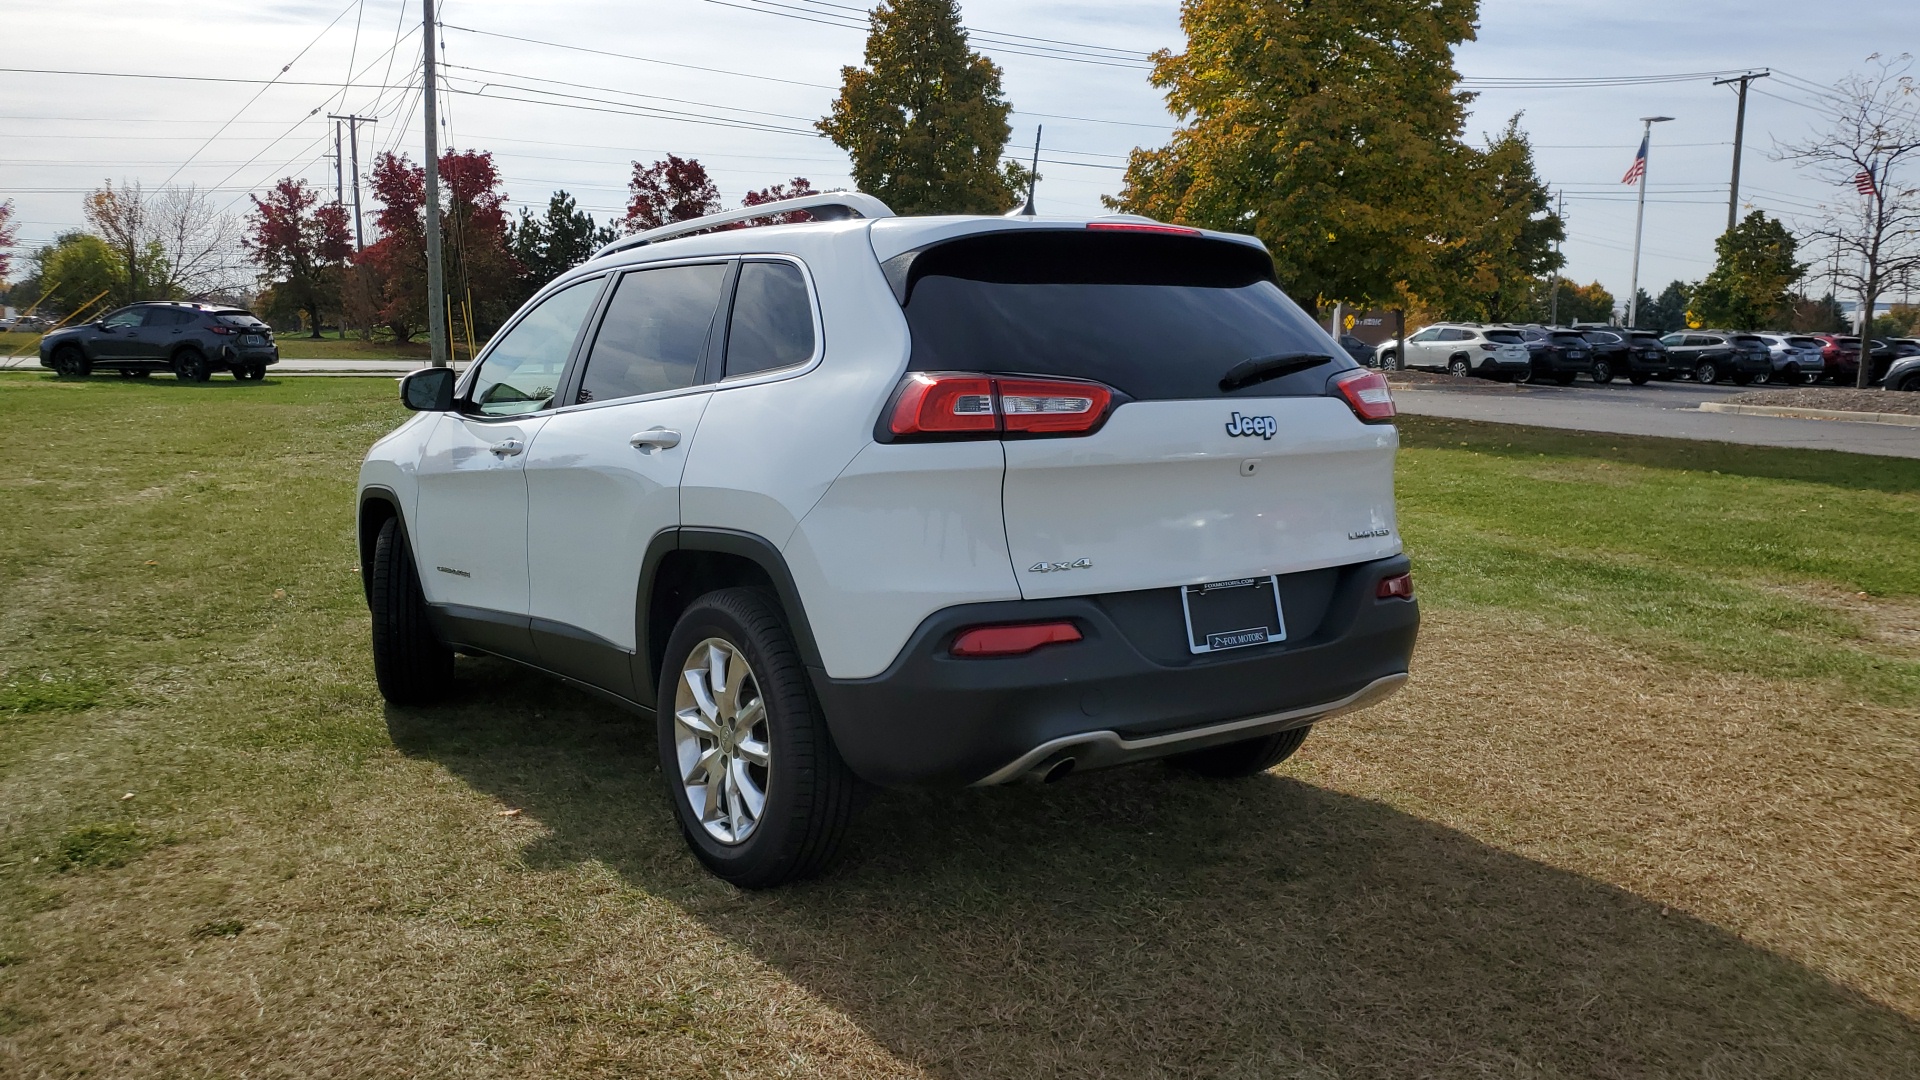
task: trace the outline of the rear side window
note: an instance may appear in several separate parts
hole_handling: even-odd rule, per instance
[[[734,296],[726,348],[725,375],[732,377],[797,365],[811,358],[815,349],[813,314],[806,283],[799,267],[787,262],[747,262],[742,265]]]
[[[912,336],[911,369],[1046,375],[1100,381],[1137,400],[1163,400],[1322,394],[1330,375],[1358,365],[1274,283],[1269,256],[1256,248],[1227,241],[1172,235],[1053,230],[973,236],[915,254],[906,278],[904,308]],[[1224,391],[1221,377],[1246,360],[1299,354],[1327,356],[1332,360],[1293,374]]]
[[[589,352],[577,402],[602,401],[662,392],[692,386],[699,377],[700,363],[705,354],[728,269],[726,264],[714,263],[640,270],[621,277]]]

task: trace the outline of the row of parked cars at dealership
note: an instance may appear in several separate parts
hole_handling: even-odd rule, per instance
[[[1588,324],[1569,327],[1453,322],[1425,326],[1401,341],[1390,340],[1373,347],[1348,334],[1341,343],[1358,362],[1378,367],[1443,371],[1459,377],[1478,376],[1512,382],[1549,381],[1568,386],[1582,375],[1601,385],[1622,377],[1639,386],[1653,380],[1690,379],[1699,383],[1811,385],[1822,381],[1853,386],[1861,360],[1860,338],[1846,335],[1692,329],[1670,333]],[[1920,362],[1902,363],[1909,358],[1920,358],[1920,339],[1872,340],[1868,353],[1873,380],[1891,389],[1920,390]]]

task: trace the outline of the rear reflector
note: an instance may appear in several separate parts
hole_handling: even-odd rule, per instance
[[[1021,378],[998,378],[977,373],[913,372],[901,382],[887,428],[893,436],[930,437],[1004,433],[1031,435],[1077,435],[1089,433],[1101,424],[1114,401],[1115,391],[1101,384],[1087,381]]]
[[[959,657],[982,657],[1026,654],[1049,644],[1082,641],[1082,635],[1071,622],[1061,621],[1046,623],[977,627],[964,631],[957,636],[951,648],[952,655]]]
[[[1195,228],[1147,222],[1095,221],[1087,223],[1086,228],[1090,230],[1103,231],[1171,234],[1186,236],[1202,236],[1201,230]]]
[[[1412,599],[1414,594],[1411,573],[1380,579],[1376,593],[1377,599]]]
[[[1338,377],[1335,385],[1359,419],[1370,423],[1391,419],[1396,413],[1387,380],[1380,372],[1356,369]]]

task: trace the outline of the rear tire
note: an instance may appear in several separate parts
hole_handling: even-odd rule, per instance
[[[1456,378],[1464,378],[1471,375],[1471,367],[1468,360],[1463,357],[1455,357],[1450,359],[1447,368],[1448,374]]]
[[[1650,376],[1643,373],[1633,373],[1629,375],[1629,382],[1635,386],[1645,386],[1650,380]]]
[[[690,849],[711,872],[740,888],[765,888],[824,872],[839,858],[864,788],[838,754],[781,610],[772,598],[756,589],[728,588],[701,596],[681,616],[668,640],[662,664],[656,716],[663,786]],[[714,648],[745,670],[720,675],[711,659]],[[741,702],[750,680],[758,700],[757,710]],[[706,815],[692,804],[698,789]]]
[[[1614,376],[1609,362],[1603,361],[1596,361],[1591,376],[1593,382],[1600,385],[1610,384],[1613,380]]]
[[[57,375],[64,378],[84,378],[91,374],[92,366],[78,346],[67,345],[57,350],[52,357],[53,366]]]
[[[1170,766],[1204,777],[1218,779],[1240,778],[1262,773],[1291,757],[1304,742],[1312,728],[1308,725],[1277,733],[1173,756],[1166,759]]]
[[[1702,385],[1713,385],[1718,381],[1719,373],[1713,361],[1703,361],[1695,367],[1693,374],[1694,381]]]
[[[388,519],[381,527],[376,540],[371,573],[370,604],[372,620],[372,647],[376,679],[383,698],[396,705],[426,704],[443,696],[451,686],[454,665],[453,652],[432,630],[416,566],[398,517]]]
[[[206,357],[196,349],[183,349],[173,357],[172,366],[176,377],[182,381],[201,383],[209,381],[211,374]]]

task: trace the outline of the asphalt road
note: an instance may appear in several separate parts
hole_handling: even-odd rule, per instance
[[[1530,385],[1514,388],[1497,384],[1474,386],[1475,379],[1462,388],[1397,385],[1393,391],[1398,410],[1411,414],[1611,433],[1718,441],[1740,444],[1843,451],[1870,455],[1920,458],[1920,428],[1855,422],[1699,412],[1695,407],[1702,402],[1726,399],[1747,389],[1725,385],[1704,386],[1688,382],[1653,382],[1639,388],[1623,381],[1602,387],[1583,380],[1569,387]]]

